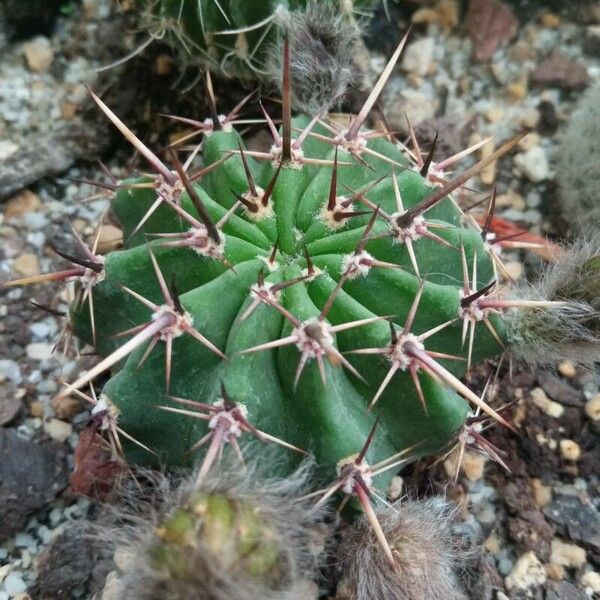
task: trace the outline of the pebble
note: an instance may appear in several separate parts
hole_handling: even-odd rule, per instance
[[[43,428],[46,434],[56,441],[62,442],[66,441],[73,431],[73,428],[71,424],[52,417],[49,421],[44,422]]]
[[[24,190],[7,201],[4,210],[5,219],[9,220],[20,217],[26,213],[32,212],[36,210],[40,207],[41,203],[39,196],[29,190]]]
[[[481,455],[466,451],[463,457],[462,468],[467,478],[470,481],[474,482],[482,478],[485,466],[485,460]]]
[[[43,36],[39,36],[28,42],[23,45],[25,57],[29,70],[38,73],[43,73],[47,71],[52,63],[54,55],[49,39]]]
[[[550,176],[550,169],[546,151],[540,146],[534,146],[528,150],[517,154],[514,158],[514,163],[519,173],[534,183],[540,182],[546,179]]]
[[[540,479],[534,478],[530,480],[530,484],[536,506],[541,509],[550,504],[552,500],[552,488],[549,486],[545,486]]]
[[[402,477],[398,476],[393,476],[388,487],[388,494],[389,499],[393,501],[398,499],[402,495],[404,488],[404,481]]]
[[[549,578],[555,581],[561,581],[565,579],[566,573],[565,567],[561,565],[557,564],[546,564],[545,567],[547,574]]]
[[[41,361],[50,359],[52,356],[53,345],[47,343],[41,342],[36,342],[26,345],[26,352],[28,357],[33,360],[37,360]]]
[[[410,72],[419,76],[425,76],[429,71],[432,62],[435,45],[435,40],[431,37],[424,37],[413,42],[405,49],[404,56],[401,65],[402,69]]]
[[[561,23],[561,20],[559,16],[552,13],[544,12],[540,17],[540,21],[541,25],[548,28],[555,29],[559,27]]]
[[[600,573],[593,571],[586,571],[581,578],[580,582],[582,586],[586,589],[586,593],[593,594],[600,594]]]
[[[585,411],[588,417],[593,421],[600,421],[600,393],[596,393],[586,404],[585,407]]]
[[[550,564],[559,565],[569,568],[579,568],[586,563],[586,553],[584,549],[574,544],[568,543],[556,538],[551,541],[551,545]]]
[[[22,216],[22,222],[26,228],[32,231],[39,231],[43,229],[48,223],[48,219],[43,213],[39,212],[28,212]]]
[[[0,359],[0,374],[2,375],[17,385],[21,384],[22,380],[22,377],[19,364],[15,361],[10,359]]]
[[[574,378],[577,374],[577,371],[573,362],[569,360],[567,360],[559,363],[558,367],[558,371],[564,376],[570,379]]]
[[[83,407],[83,401],[77,397],[67,396],[61,396],[54,400],[52,404],[59,418],[64,419],[70,419],[82,411]]]
[[[499,538],[496,533],[492,533],[485,541],[483,545],[484,549],[488,552],[495,556],[500,552],[501,548],[501,543]]]
[[[4,581],[4,588],[10,597],[15,595],[26,591],[27,586],[21,574],[17,572],[13,572],[8,575]]]
[[[542,564],[533,552],[530,551],[520,557],[509,574],[505,579],[505,583],[508,590],[524,590],[544,584],[547,579],[547,574]]]
[[[0,140],[0,160],[3,160],[9,157],[19,150],[19,146],[13,143],[8,140]]]
[[[564,458],[571,461],[576,461],[580,458],[581,454],[581,447],[575,441],[568,439],[562,439],[559,444],[561,453]]]
[[[36,545],[35,539],[28,533],[21,532],[16,534],[14,541],[16,547],[25,548]]]
[[[533,404],[548,415],[554,418],[559,418],[563,415],[565,410],[562,405],[554,401],[550,400],[543,389],[539,387],[532,389],[530,393]]]
[[[40,267],[37,255],[30,253],[24,253],[14,260],[12,267],[13,272],[20,277],[29,277],[37,275],[40,273]]]

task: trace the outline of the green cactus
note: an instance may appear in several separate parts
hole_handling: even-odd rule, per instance
[[[268,57],[269,47],[276,38],[276,34],[291,11],[302,11],[316,3],[312,0],[258,0],[250,2],[241,2],[237,0],[138,0],[137,4],[142,12],[142,21],[153,37],[164,38],[185,57],[185,63],[196,62],[224,76],[244,80],[262,79],[269,74]],[[327,6],[354,22],[358,10],[372,4],[372,0],[326,0],[317,4]]]
[[[177,161],[173,172],[150,152],[95,95],[98,105],[154,165],[156,177],[121,183],[111,207],[123,229],[126,248],[100,259],[88,250],[81,301],[74,305],[73,320],[77,336],[91,343],[105,359],[64,390],[71,393],[111,367],[118,370],[104,388],[104,407],[118,406],[121,428],[172,465],[187,464],[193,457],[188,450],[200,440],[210,441],[203,476],[223,444],[246,432],[311,452],[326,471],[361,448],[378,414],[381,422],[367,454],[371,464],[414,446],[414,455],[430,454],[444,445],[462,425],[469,411],[465,397],[496,419],[505,421],[458,380],[470,363],[498,354],[504,325],[488,312],[496,308],[488,287],[476,291],[494,277],[494,265],[480,231],[464,225],[464,216],[449,195],[484,164],[443,186],[434,187],[426,169],[439,173],[429,159],[420,169],[411,165],[398,145],[360,128],[403,48],[401,43],[364,108],[346,130],[304,119],[289,120],[289,102],[285,100],[282,136],[272,127],[276,141],[270,153],[244,151],[238,132],[215,129],[203,142],[204,169],[188,175]],[[132,448],[130,458],[141,463],[153,458],[143,448]],[[463,349],[464,336],[471,322],[473,335]],[[477,273],[470,283],[466,265]],[[297,455],[287,451],[283,454],[295,463]],[[292,129],[305,132],[292,140]],[[489,327],[473,325],[482,318]]]
[[[346,127],[327,120],[291,119],[288,45],[284,47],[283,117],[281,134],[265,112],[275,142],[269,152],[246,151],[230,117],[218,118],[215,109],[210,129],[202,125],[204,166],[195,172],[172,155],[173,171],[151,152],[94,93],[91,97],[152,166],[156,174],[107,186],[115,192],[110,208],[123,229],[125,248],[100,257],[79,238],[80,256],[60,253],[73,264],[69,270],[7,283],[12,286],[58,279],[77,280],[79,292],[71,308],[72,327],[79,338],[92,344],[104,359],[65,388],[59,395],[77,393],[89,399],[97,426],[110,435],[115,452],[120,450],[119,434],[127,436],[130,461],[182,465],[194,463],[198,447],[208,444],[197,479],[202,482],[228,442],[241,454],[237,438],[251,436],[283,446],[277,468],[285,473],[297,463],[301,452],[311,453],[325,473],[338,473],[333,488],[357,495],[365,507],[371,481],[383,486],[399,462],[440,450],[462,430],[471,403],[488,416],[508,426],[507,421],[459,380],[473,363],[497,355],[506,336],[503,310],[516,307],[535,309],[539,302],[496,299],[494,285],[499,240],[492,241],[458,207],[450,194],[517,143],[518,137],[450,182],[443,170],[465,153],[436,164],[416,147],[411,154],[387,135],[362,128],[405,44],[403,38],[358,115]],[[86,396],[80,390],[110,368],[114,373],[99,398]]]

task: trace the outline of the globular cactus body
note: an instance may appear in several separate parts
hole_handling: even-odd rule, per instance
[[[370,461],[380,460],[417,443],[415,454],[427,454],[443,446],[462,424],[468,412],[468,404],[431,372],[427,373],[397,345],[397,356],[383,351],[391,345],[392,335],[400,340],[416,296],[421,295],[409,336],[418,336],[453,320],[421,343],[416,337],[410,342],[429,351],[465,357],[461,336],[461,244],[468,263],[476,262],[480,286],[493,279],[493,266],[478,230],[464,228],[460,211],[448,197],[426,212],[427,222],[443,241],[424,238],[411,241],[419,276],[405,244],[390,236],[390,223],[368,209],[351,190],[370,190],[363,195],[384,214],[397,214],[397,191],[406,210],[436,192],[408,163],[395,145],[379,137],[366,144],[386,160],[364,153],[360,162],[340,146],[336,157],[330,143],[308,137],[302,147],[305,156],[328,164],[285,165],[279,170],[263,219],[255,220],[253,211],[240,205],[220,228],[220,246],[214,253],[168,243],[182,239],[190,226],[164,201],[138,229],[157,197],[154,188],[125,187],[118,192],[111,206],[123,228],[126,249],[106,256],[103,280],[96,285],[93,294],[97,350],[105,356],[122,347],[123,341],[114,335],[151,321],[148,307],[122,289],[122,284],[158,306],[165,304],[153,262],[154,256],[166,283],[174,282],[181,307],[206,344],[190,335],[173,336],[169,394],[210,404],[222,397],[221,383],[231,398],[245,406],[249,421],[260,430],[315,454],[318,463],[331,470],[340,459],[359,451],[375,420],[367,407],[379,395],[374,411],[382,418],[368,455]],[[205,421],[159,411],[161,405],[177,406],[166,399],[165,344],[159,341],[140,367],[146,344],[134,349],[103,392],[121,410],[120,427],[173,464],[188,462],[188,449],[207,433]],[[239,151],[208,174],[194,188],[214,223],[223,219],[239,197],[251,193]],[[204,141],[204,160],[208,166],[239,149],[240,139],[236,132],[214,132]],[[261,166],[249,156],[244,156],[257,189],[267,190],[277,170],[270,161]],[[495,355],[500,347],[484,326],[478,326],[472,360]],[[74,316],[78,335],[92,342],[88,311],[82,308]],[[467,361],[439,358],[439,363],[456,376],[464,375]],[[296,279],[300,281],[273,293],[273,301],[257,302],[260,290]],[[180,198],[182,209],[197,218],[201,217],[185,191]],[[149,454],[134,449],[136,460],[148,460]],[[262,351],[244,353],[262,344],[275,346]],[[413,365],[423,401],[409,372]],[[351,353],[370,348],[383,350],[374,354]],[[502,336],[502,323],[495,322],[496,331]],[[301,129],[307,124],[301,120],[293,123]],[[338,179],[331,195],[333,175]],[[395,325],[391,335],[388,319]]]

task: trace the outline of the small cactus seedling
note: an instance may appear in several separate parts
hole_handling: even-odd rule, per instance
[[[310,509],[309,501],[299,499],[305,489],[308,471],[305,467],[285,479],[263,478],[253,462],[244,475],[235,467],[211,474],[201,483],[191,477],[177,483],[153,474],[150,481],[154,484],[152,504],[140,494],[140,486],[125,496],[124,508],[112,509],[112,514],[102,522],[95,539],[101,538],[107,551],[118,551],[129,560],[121,561],[112,583],[116,597],[134,600],[187,600],[193,598],[212,600],[297,599],[306,598],[306,579],[315,577],[315,558],[309,551],[310,534],[321,514]]]

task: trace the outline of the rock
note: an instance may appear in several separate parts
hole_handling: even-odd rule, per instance
[[[422,23],[435,24],[447,31],[454,29],[459,24],[459,9],[457,0],[439,0],[432,9],[427,7],[416,10],[411,17],[411,22],[417,24]]]
[[[0,374],[14,383],[14,384],[19,385],[22,381],[22,376],[19,365],[16,361],[9,359],[0,359]]]
[[[589,595],[598,594],[600,595],[600,573],[592,571],[587,571],[589,572],[584,573],[580,581],[581,585],[586,588],[586,592],[587,594],[589,589]]]
[[[548,415],[554,418],[559,418],[563,415],[565,410],[562,405],[549,399],[543,389],[538,387],[531,390],[530,394],[533,404]]]
[[[600,421],[600,393],[593,396],[585,405],[585,411],[587,415],[591,420],[596,422]]]
[[[46,434],[53,439],[61,443],[67,440],[74,429],[71,424],[52,417],[48,421],[44,422],[43,428]]]
[[[34,193],[29,190],[24,190],[7,201],[4,210],[4,214],[7,221],[20,217],[26,213],[35,211],[40,207],[41,203],[39,197]]]
[[[40,267],[38,258],[35,254],[29,253],[24,253],[14,260],[12,267],[13,273],[19,277],[31,277],[40,274]]]
[[[549,397],[559,402],[563,405],[569,406],[580,407],[582,403],[581,393],[568,382],[560,378],[548,371],[538,373],[538,381],[540,385]]]
[[[542,181],[546,179],[550,176],[550,171],[548,159],[545,150],[540,146],[536,146],[524,152],[515,155],[514,159],[514,163],[519,173],[534,183]]]
[[[560,450],[563,457],[568,460],[573,461],[577,461],[581,456],[581,448],[574,440],[566,439],[562,439],[559,443]]]
[[[538,510],[532,509],[519,512],[516,516],[510,518],[508,522],[508,533],[511,540],[518,544],[520,550],[534,552],[537,557],[544,560],[550,555],[550,544],[555,531],[552,526],[545,521],[543,514]]]
[[[19,150],[19,146],[8,140],[0,140],[0,160],[4,160],[15,154]]]
[[[579,568],[586,563],[586,553],[584,549],[574,544],[567,543],[557,538],[554,538],[551,543],[551,548],[550,563],[563,566],[569,568]]]
[[[554,134],[558,128],[559,124],[559,120],[553,103],[549,101],[544,100],[539,103],[537,108],[540,116],[537,126],[538,132],[542,135],[549,136]]]
[[[52,405],[56,412],[57,416],[61,419],[71,419],[82,411],[84,407],[84,402],[80,397],[66,396],[59,396],[52,400]]]
[[[404,132],[408,133],[405,112],[411,124],[415,128],[425,120],[433,118],[437,109],[438,104],[438,100],[425,93],[409,88],[404,88],[393,94],[386,95],[386,99],[385,110],[393,126]],[[398,102],[398,92],[403,99]]]
[[[558,371],[565,377],[572,379],[577,375],[577,371],[573,362],[569,360],[566,360],[559,363],[557,367]]]
[[[4,539],[21,530],[30,514],[49,503],[67,485],[67,472],[62,448],[55,444],[42,445],[20,438],[14,431],[0,428],[0,539]]]
[[[546,572],[549,578],[555,581],[561,581],[565,578],[567,573],[565,567],[561,565],[555,564],[546,564],[545,566]]]
[[[470,0],[465,21],[465,29],[473,44],[473,55],[476,61],[489,61],[499,46],[513,38],[517,33],[518,22],[513,12],[507,4],[498,0]]]
[[[43,598],[64,599],[76,597],[73,593],[76,588],[87,588],[92,581],[92,572],[98,561],[101,543],[86,531],[85,526],[77,523],[68,528],[53,540],[49,547],[45,550],[38,560],[38,567],[39,571],[35,586],[36,597]],[[89,598],[93,594],[86,594],[85,597]]]
[[[527,552],[519,558],[510,573],[505,579],[506,589],[513,590],[527,590],[531,588],[539,586],[545,583],[547,579],[547,574],[542,564],[533,552]]]
[[[462,468],[467,478],[471,481],[476,481],[482,478],[485,466],[485,460],[481,455],[471,452],[465,451],[462,464]]]
[[[435,45],[435,40],[431,37],[425,37],[412,42],[405,50],[401,64],[401,68],[418,76],[425,76],[429,71],[432,62]]]
[[[34,342],[26,346],[26,351],[27,355],[30,359],[35,360],[41,361],[50,359],[52,357],[53,345],[47,343],[41,342]]]
[[[531,82],[539,86],[546,87],[559,87],[565,89],[581,89],[585,87],[589,80],[589,76],[585,67],[580,63],[565,56],[558,50],[554,50],[549,56],[540,62],[531,74]]]
[[[560,582],[548,582],[548,588],[546,591],[545,600],[589,600],[589,598],[574,585],[567,581],[562,581]]]
[[[600,552],[600,513],[591,502],[584,502],[577,496],[557,495],[549,506],[543,510],[544,514],[558,529],[561,535],[591,548],[596,552]]]
[[[534,478],[530,480],[530,485],[535,503],[538,508],[541,509],[549,505],[552,500],[552,488],[549,486],[545,486],[540,479]]]
[[[25,57],[29,70],[39,73],[43,73],[47,71],[52,63],[54,55],[49,39],[43,36],[39,36],[28,42],[23,45]]]
[[[561,25],[561,20],[559,16],[552,13],[545,12],[540,15],[540,22],[542,26],[547,28],[556,29]]]
[[[16,391],[13,385],[6,383],[0,386],[0,426],[7,424],[14,420],[20,411],[22,404],[21,397],[16,394]]]
[[[600,56],[600,26],[596,25],[586,27],[586,32],[583,47],[584,52],[592,56]]]
[[[20,593],[26,592],[27,586],[21,574],[17,572],[11,572],[4,581],[4,588],[11,598]]]

